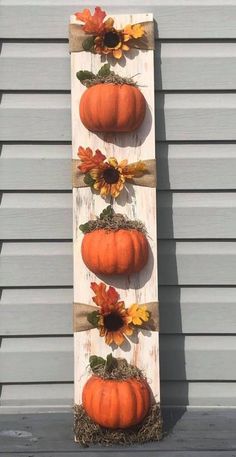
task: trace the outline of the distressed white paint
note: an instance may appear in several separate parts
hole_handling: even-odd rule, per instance
[[[134,302],[143,303],[158,300],[157,288],[156,203],[156,189],[128,185],[124,193],[119,197],[114,205],[115,211],[123,213],[132,219],[141,219],[145,224],[148,232],[149,244],[149,261],[145,268],[139,273],[126,278],[106,277],[98,278],[85,267],[81,255],[81,244],[83,235],[79,228],[80,224],[99,214],[107,205],[110,201],[105,201],[98,195],[94,195],[89,188],[73,189],[74,238],[74,302],[92,304],[90,284],[93,280],[99,283],[102,279],[105,283],[115,285],[127,307]],[[155,158],[154,103],[154,84],[153,51],[140,51],[139,55],[134,49],[130,55],[132,59],[127,56],[125,67],[116,61],[111,62],[115,72],[125,76],[138,75],[134,77],[140,86],[147,102],[147,112],[142,126],[134,132],[125,134],[102,134],[98,135],[87,130],[80,121],[79,112],[79,104],[80,98],[85,89],[76,77],[76,72],[80,70],[90,70],[96,73],[102,64],[100,56],[83,52],[71,54],[72,102],[72,150],[73,158],[77,158],[78,146],[90,147],[94,150],[98,148],[108,156],[115,156],[119,160],[127,157],[130,162]],[[156,401],[160,401],[159,374],[159,359],[158,332],[139,331],[138,336],[138,343],[129,340],[120,348],[114,350],[114,356],[122,356],[136,365],[145,372]],[[81,403],[81,395],[84,383],[89,375],[87,367],[89,356],[93,354],[104,356],[112,350],[99,335],[97,328],[87,332],[80,332],[75,334],[75,403]],[[128,23],[134,23],[152,20],[152,15],[117,16],[116,26],[121,27]],[[72,23],[77,21],[72,17]]]

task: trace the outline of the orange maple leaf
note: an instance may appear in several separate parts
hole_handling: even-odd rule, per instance
[[[106,159],[106,156],[102,154],[100,150],[96,150],[94,156],[92,151],[89,147],[85,148],[84,149],[81,145],[78,150],[78,155],[82,162],[79,166],[79,170],[80,169],[82,173],[86,173],[92,169],[95,168],[102,162]]]
[[[76,18],[80,20],[85,23],[83,27],[82,27],[85,32],[95,34],[95,33],[99,34],[103,31],[105,26],[104,25],[103,21],[107,14],[100,7],[96,7],[95,10],[94,14],[92,15],[89,9],[84,9],[82,13],[78,12],[79,13],[75,13]]]
[[[119,295],[117,291],[111,286],[110,285],[107,291],[106,289],[106,285],[103,283],[97,284],[93,281],[91,284],[91,289],[94,291],[95,295],[92,299],[101,309],[102,314],[104,314],[108,312],[110,312],[111,308],[116,304],[119,298]]]

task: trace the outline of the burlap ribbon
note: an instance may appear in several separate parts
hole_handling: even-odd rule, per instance
[[[98,311],[98,306],[89,305],[81,303],[73,303],[73,328],[74,332],[79,332],[89,330],[95,328],[87,319],[88,314],[94,311]],[[155,331],[159,331],[159,302],[149,302],[151,303],[146,303],[147,309],[150,313],[150,319],[146,322],[142,322],[144,323],[140,326],[135,327],[138,329],[142,329]]]
[[[131,179],[127,179],[127,182],[137,185],[147,187],[156,187],[157,183],[156,174],[156,159],[144,160],[147,169],[141,177],[135,177]],[[76,188],[85,187],[89,187],[84,181],[84,174],[77,168],[81,162],[79,159],[72,159],[72,187]]]
[[[132,39],[127,43],[130,48],[134,48],[144,50],[151,50],[155,49],[154,25],[154,21],[148,21],[144,22],[139,23],[144,27],[145,34],[140,38],[136,39]],[[94,36],[84,32],[82,28],[82,25],[78,24],[69,24],[69,52],[77,52],[84,51],[83,45],[83,41],[88,38]]]

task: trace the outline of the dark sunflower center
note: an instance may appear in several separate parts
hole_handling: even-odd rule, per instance
[[[121,316],[117,313],[115,312],[113,312],[105,316],[104,317],[104,327],[109,331],[116,331],[120,329],[123,325],[123,320]]]
[[[103,173],[103,177],[106,183],[109,184],[113,184],[118,182],[119,178],[120,175],[118,169],[117,171],[114,167],[110,167],[106,169],[105,170]]]
[[[120,41],[120,37],[118,33],[116,32],[111,31],[106,33],[105,32],[103,43],[104,41],[104,45],[109,48],[113,48],[117,46],[118,45]]]

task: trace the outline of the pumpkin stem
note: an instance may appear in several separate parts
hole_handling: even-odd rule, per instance
[[[119,380],[131,378],[141,379],[145,379],[144,375],[140,369],[133,365],[128,363],[126,359],[118,358],[113,357],[112,353],[108,354],[106,359],[99,357],[95,355],[90,356],[89,363],[90,361],[90,367],[93,373],[100,377],[104,379],[115,379]]]
[[[104,209],[102,213],[95,220],[91,220],[79,226],[80,230],[85,234],[99,229],[105,229],[109,231],[116,231],[122,229],[130,230],[135,229],[145,234],[147,233],[146,229],[144,225],[141,221],[137,220],[131,220],[125,215],[119,213],[115,213],[115,212],[111,205]]]
[[[110,64],[104,64],[100,69],[97,74],[95,74],[89,71],[82,71],[82,70],[76,73],[76,75],[80,82],[88,88],[89,87],[93,85],[106,83],[107,84],[126,84],[130,85],[137,86],[137,84],[133,79],[133,77],[122,77],[110,69]]]

